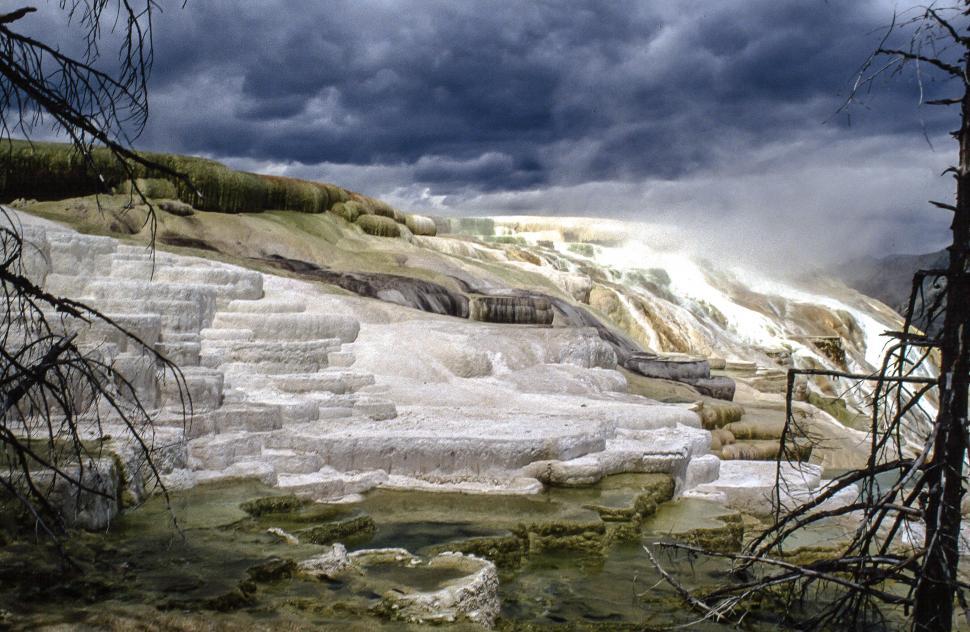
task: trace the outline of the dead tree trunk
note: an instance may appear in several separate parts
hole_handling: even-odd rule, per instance
[[[881,368],[871,375],[828,369],[793,369],[789,372],[787,425],[781,441],[783,455],[794,424],[791,407],[796,375],[824,375],[874,384],[870,433],[871,445],[867,465],[830,480],[814,498],[790,508],[780,506],[773,523],[751,540],[741,554],[709,553],[734,561],[732,575],[736,581],[687,601],[708,620],[744,620],[756,595],[785,599],[782,608],[802,630],[885,628],[890,621],[882,609],[902,607],[915,632],[949,632],[953,626],[955,597],[970,617],[966,597],[970,584],[957,577],[965,462],[970,445],[968,421],[968,391],[970,387],[970,83],[970,0],[955,0],[943,7],[935,3],[908,11],[912,18],[894,19],[880,45],[862,66],[846,106],[871,87],[880,76],[896,76],[905,66],[915,66],[922,101],[925,76],[960,85],[955,97],[926,100],[926,105],[961,106],[959,129],[952,134],[959,144],[959,161],[946,172],[953,174],[957,183],[955,201],[930,203],[953,214],[948,268],[917,271],[902,331],[885,333],[897,342],[886,347]],[[819,523],[849,517],[858,524],[832,554],[799,566],[784,559],[783,545],[795,534]],[[936,327],[942,314],[942,332],[938,337],[911,330],[917,304],[928,325]],[[934,349],[941,350],[939,379],[926,378],[924,369]],[[923,286],[927,280],[946,279],[945,291],[928,299]],[[936,414],[921,404],[922,396],[936,387],[939,404]],[[677,543],[662,543],[662,547],[697,554],[702,550]],[[841,494],[853,495],[855,502],[824,506]],[[887,45],[897,35],[906,35],[908,42],[900,48]],[[807,611],[803,607],[812,586],[818,598]],[[660,577],[685,594],[675,578],[662,572]],[[919,523],[925,530],[924,539],[903,537],[913,534]],[[783,495],[781,476],[775,486],[778,499]],[[885,475],[895,477],[892,485],[878,480]]]
[[[957,569],[959,559],[958,544],[961,521],[961,501],[964,493],[963,473],[967,444],[968,388],[970,381],[970,281],[967,274],[968,248],[970,244],[970,91],[965,78],[961,107],[961,126],[956,135],[959,145],[959,165],[954,169],[957,182],[957,192],[952,225],[952,244],[948,247],[950,259],[947,275],[946,306],[941,343],[940,405],[932,457],[926,467],[927,484],[925,557],[920,581],[917,585],[914,597],[914,629],[920,632],[950,631],[952,625]],[[964,78],[970,66],[970,47],[963,58]]]

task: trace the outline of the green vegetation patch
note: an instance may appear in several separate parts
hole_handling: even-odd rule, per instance
[[[330,204],[332,205],[338,202],[345,202],[350,199],[350,195],[348,191],[338,186],[327,183],[322,185],[327,191]]]
[[[339,541],[343,541],[349,538],[361,538],[368,537],[376,531],[376,524],[370,516],[364,514],[329,523],[319,524],[299,531],[294,534],[302,541],[317,544],[329,544]]]
[[[405,221],[405,215],[382,201],[362,196],[358,196],[358,203],[362,205],[366,214],[371,214],[391,219],[396,223],[403,224]]]
[[[740,405],[735,403],[718,400],[705,400],[702,408],[699,412],[703,427],[708,430],[712,430],[718,428],[722,428],[729,424],[740,421],[745,416],[745,409]]]
[[[262,211],[275,207],[273,203],[283,196],[279,193],[274,193],[274,189],[281,185],[266,177],[255,174],[235,171],[217,162],[199,158],[159,154],[154,154],[147,157],[176,171],[187,175],[195,190],[183,181],[176,182],[177,198],[200,210],[233,213]],[[284,206],[283,209],[316,212],[316,209],[288,208]]]
[[[530,554],[540,554],[550,551],[560,551],[565,550],[576,551],[598,555],[602,555],[608,545],[605,526],[600,530],[588,530],[565,534],[544,535],[530,531],[525,535],[528,543],[528,550]]]
[[[845,400],[841,398],[819,394],[813,391],[808,391],[807,396],[807,402],[827,413],[849,427],[859,430],[867,430],[870,424],[870,418],[866,415],[850,410]]]
[[[309,500],[298,497],[294,495],[286,495],[284,496],[271,496],[258,498],[245,502],[240,505],[241,509],[251,516],[258,517],[267,514],[274,514],[295,512],[310,504]]]
[[[300,210],[304,212],[317,213],[325,211],[331,206],[328,189],[318,183],[276,176],[260,176],[270,183],[266,208],[272,209],[291,210]]]
[[[723,428],[728,431],[738,440],[776,440],[781,438],[785,428],[785,423],[784,419],[754,419],[750,421],[741,419],[741,421],[733,422],[726,424]],[[797,426],[791,429],[796,432],[799,428]]]
[[[677,535],[677,539],[687,544],[701,548],[708,551],[729,553],[738,552],[742,549],[745,528],[741,514],[728,514],[717,518],[719,526],[695,528]]]
[[[509,236],[488,236],[485,240],[491,243],[501,244],[505,245],[528,246],[528,242],[525,238],[518,236]]]
[[[556,520],[545,522],[536,522],[518,525],[512,532],[524,543],[525,550],[530,554],[539,554],[549,551],[569,550],[597,554],[602,554],[608,545],[606,524],[601,520]]]
[[[306,213],[323,213],[337,203],[350,201],[352,195],[336,185],[236,171],[216,161],[196,157],[146,152],[140,154],[149,160],[188,177],[193,186],[162,171],[149,169],[137,163],[129,163],[130,171],[105,148],[93,148],[91,165],[72,145],[59,143],[30,143],[23,141],[13,141],[0,147],[0,199],[7,201],[18,199],[57,200],[115,191],[127,193],[132,191],[132,174],[138,187],[148,198],[166,198],[177,199],[199,210],[229,213],[245,213],[272,210],[285,210]],[[367,199],[373,206],[385,209],[392,217],[398,212],[383,203]]]
[[[652,485],[645,488],[644,492],[638,496],[634,506],[636,513],[640,516],[647,516],[655,513],[659,505],[672,499],[675,489],[675,484],[673,478],[668,475],[660,474],[655,475]]]
[[[427,549],[427,555],[435,555],[446,552],[455,552],[473,555],[491,560],[498,566],[504,568],[517,567],[521,562],[526,549],[522,539],[513,535],[470,538],[438,545]]]
[[[122,164],[115,160],[107,150],[95,149],[92,153],[93,165],[88,164],[82,155],[69,145],[52,143],[29,143],[22,141],[10,141],[0,145],[0,191],[4,200],[23,198],[49,200],[80,196],[98,192],[105,193],[128,178]],[[96,172],[101,173],[105,179],[104,183],[97,179]]]

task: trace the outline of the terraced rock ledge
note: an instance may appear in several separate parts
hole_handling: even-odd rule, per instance
[[[156,420],[156,443],[167,450],[163,480],[172,488],[252,477],[283,491],[316,501],[335,501],[378,487],[493,493],[534,493],[546,486],[585,486],[617,473],[663,473],[672,476],[677,492],[717,479],[719,460],[710,454],[710,433],[702,429],[700,415],[688,404],[664,404],[629,393],[612,347],[591,328],[521,328],[438,317],[382,302],[331,294],[314,283],[274,276],[209,260],[156,252],[109,238],[85,235],[22,215],[25,234],[40,254],[31,261],[30,276],[50,291],[93,303],[181,366],[191,399],[192,416],[183,428],[179,396],[148,355],[101,327],[66,322],[88,347],[100,350],[134,385]],[[124,429],[110,429],[118,452],[123,452]],[[90,526],[102,526],[112,513],[108,510]]]

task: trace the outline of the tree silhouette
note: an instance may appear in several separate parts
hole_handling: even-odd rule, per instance
[[[154,361],[156,370],[175,380],[186,411],[185,385],[177,368],[125,328],[90,305],[50,294],[36,282],[35,257],[16,216],[5,210],[0,213],[0,288],[5,300],[0,316],[0,458],[7,471],[0,474],[0,488],[42,531],[55,538],[64,533],[84,495],[104,497],[103,446],[107,424],[122,428],[136,445],[148,476],[158,481],[152,434],[152,417],[139,400],[135,387],[99,349],[83,342],[84,331],[93,326],[109,329],[140,348]],[[106,148],[135,184],[134,193],[146,201],[134,181],[135,165],[184,180],[182,175],[144,158],[130,147],[146,124],[148,113],[148,81],[153,60],[152,20],[160,5],[153,0],[59,0],[58,7],[84,35],[83,53],[77,58],[63,54],[55,43],[41,41],[14,30],[29,19],[36,9],[28,5],[0,15],[0,139],[29,138],[43,128],[70,139],[93,179],[101,176],[92,151],[97,147]],[[100,47],[106,32],[119,41],[117,68],[111,72]],[[149,205],[149,218],[154,236],[154,209]]]

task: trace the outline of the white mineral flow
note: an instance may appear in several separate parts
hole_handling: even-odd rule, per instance
[[[691,460],[708,454],[710,437],[689,405],[670,405],[627,394],[625,377],[616,370],[616,355],[593,329],[517,328],[433,315],[375,300],[331,294],[322,285],[269,275],[210,260],[155,252],[108,238],[84,235],[23,215],[31,240],[50,266],[38,273],[48,290],[93,303],[115,319],[144,325],[143,339],[180,363],[191,397],[192,415],[183,435],[178,394],[143,354],[131,358],[124,344],[106,338],[103,329],[77,326],[86,344],[100,348],[137,386],[159,429],[184,437],[167,440],[183,453],[165,462],[164,479],[172,486],[250,477],[317,500],[337,500],[381,485],[503,493],[537,492],[545,482],[563,485],[590,484],[609,474],[624,472],[668,472],[683,486],[711,481],[718,473],[707,458],[691,469]]]
[[[385,301],[340,294],[322,284],[263,273],[207,259],[156,252],[108,238],[85,235],[20,214],[28,238],[43,255],[31,258],[32,275],[50,291],[93,303],[181,365],[191,397],[193,418],[183,431],[177,391],[160,377],[152,359],[101,327],[81,328],[84,343],[98,349],[136,384],[172,454],[164,461],[166,481],[175,486],[253,476],[283,490],[318,500],[344,499],[378,486],[491,493],[535,493],[547,485],[591,485],[608,475],[627,472],[670,473],[680,494],[696,487],[698,494],[721,499],[750,486],[771,487],[763,465],[732,462],[730,475],[717,484],[720,460],[710,454],[711,434],[702,428],[695,403],[667,404],[629,393],[627,377],[619,370],[616,349],[592,326],[517,326],[435,315]],[[418,236],[412,242],[379,242],[406,254],[409,267],[438,269],[500,293],[502,278],[535,279],[607,317],[654,352],[725,359],[729,368],[751,368],[751,386],[741,382],[741,395],[754,403],[779,401],[782,395],[759,392],[756,380],[776,379],[788,364],[871,372],[880,357],[882,331],[899,327],[898,316],[884,306],[838,285],[773,279],[767,273],[711,264],[691,255],[677,235],[664,228],[576,219],[496,218],[499,233],[531,241],[529,261],[516,260],[500,244]],[[810,341],[821,336],[839,339],[843,366]],[[837,437],[859,438],[825,413],[818,415]],[[847,402],[862,409],[866,390],[846,393]],[[807,490],[820,484],[815,475],[801,485]]]
[[[891,339],[883,334],[903,327],[901,317],[885,305],[833,281],[805,275],[801,278],[775,273],[763,266],[723,263],[731,259],[720,252],[699,256],[690,236],[674,227],[583,218],[493,217],[497,233],[517,237],[532,243],[551,242],[560,256],[570,261],[574,271],[582,261],[601,270],[611,271],[616,282],[609,285],[624,313],[614,318],[628,322],[627,330],[654,352],[692,354],[753,363],[758,367],[778,367],[777,351],[791,356],[791,365],[798,368],[823,368],[867,375],[878,372]],[[874,383],[845,381],[822,384],[810,382],[810,389],[837,396],[861,413],[868,413]],[[936,417],[935,398],[925,398],[922,410],[910,414],[908,444],[914,449],[920,446],[930,420]],[[844,364],[830,357],[811,342],[820,337],[837,339],[845,355]],[[914,374],[935,377],[935,367],[927,361]],[[912,349],[909,360],[916,361],[919,353]]]

